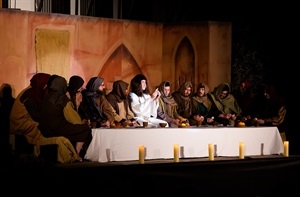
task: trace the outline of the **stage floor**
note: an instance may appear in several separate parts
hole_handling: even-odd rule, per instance
[[[109,166],[130,165],[143,165],[152,164],[150,165],[157,164],[178,164],[182,163],[199,162],[210,162],[231,161],[240,162],[244,161],[255,160],[256,158],[257,161],[267,159],[288,159],[282,155],[263,155],[261,156],[247,156],[246,155],[244,159],[240,159],[237,157],[214,157],[214,161],[210,161],[208,157],[192,158],[188,158],[180,159],[178,163],[175,163],[173,159],[157,159],[145,160],[145,164],[139,164],[139,160],[129,161],[121,161],[105,162],[89,161],[85,160],[82,162],[77,162],[69,164],[57,164],[55,165],[59,168],[79,167],[94,167]],[[293,156],[294,157],[292,158],[297,157],[299,156]]]
[[[96,194],[100,196],[139,196],[143,195],[152,196],[230,196],[251,196],[255,197],[274,196],[295,196],[300,195],[300,156],[295,156],[285,157],[281,155],[271,155],[267,156],[259,156],[245,157],[245,159],[239,159],[236,157],[215,157],[215,161],[209,161],[207,157],[203,158],[181,159],[179,163],[174,163],[172,159],[156,160],[146,160],[144,164],[139,164],[138,161],[114,162],[109,162],[103,163],[87,161],[69,164],[51,164],[40,161],[24,161],[2,168],[1,178],[5,180],[2,184],[3,188],[11,191],[9,186],[14,185],[14,188],[25,187],[32,187],[40,189],[45,192],[55,195],[58,191],[70,195],[76,195],[79,191],[89,194]],[[32,194],[32,190],[25,189],[23,193]]]

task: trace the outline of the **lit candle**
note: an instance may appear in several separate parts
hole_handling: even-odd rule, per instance
[[[284,156],[287,157],[289,156],[289,142],[288,141],[284,141]]]
[[[208,144],[208,150],[209,156],[209,160],[214,160],[214,144]]]
[[[145,154],[145,147],[142,145],[140,145],[139,148],[139,162],[140,164],[144,164]]]
[[[239,157],[240,159],[244,159],[244,142],[240,142],[239,145]]]
[[[174,144],[174,149],[173,147],[174,151],[174,162],[179,162],[179,145],[178,144]]]

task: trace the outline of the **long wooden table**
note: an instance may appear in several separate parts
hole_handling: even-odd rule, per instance
[[[114,161],[127,161],[139,159],[138,148],[141,144],[146,147],[146,155],[145,159],[169,159],[174,157],[173,146],[177,143],[180,147],[180,158],[187,158],[208,157],[208,144],[214,144],[216,149],[215,152],[216,156],[239,156],[239,143],[244,141],[245,149],[244,147],[245,156],[282,154],[284,149],[281,137],[277,127],[246,127],[242,128],[236,127],[204,127],[200,128],[121,128],[119,129],[105,128],[92,129],[93,139],[87,151],[85,158],[91,161],[105,162]]]

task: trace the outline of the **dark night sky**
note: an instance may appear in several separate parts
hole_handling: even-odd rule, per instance
[[[241,39],[245,39],[251,42],[252,47],[256,47],[262,54],[266,67],[275,69],[273,73],[277,73],[277,67],[284,65],[287,59],[289,59],[288,51],[290,50],[289,45],[291,41],[290,35],[292,26],[289,25],[293,19],[292,16],[293,12],[291,12],[293,5],[280,3],[266,3],[259,1],[242,1],[235,3],[238,1],[217,1],[213,0],[209,1],[179,0],[176,1],[170,0],[135,1],[131,0],[123,0],[123,19],[140,20],[145,21],[169,23],[190,22],[194,22],[211,20],[214,21],[227,21],[232,22],[233,28],[233,40],[237,39],[238,36]],[[239,35],[241,28],[245,29],[245,25],[247,28],[247,32],[241,35]]]

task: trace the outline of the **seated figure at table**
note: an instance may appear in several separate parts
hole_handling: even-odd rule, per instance
[[[170,89],[171,85],[169,81],[164,81],[159,85],[158,90],[159,90],[161,95],[159,98],[158,118],[159,118],[168,122],[169,126],[172,127],[178,127],[179,124],[186,121],[186,119],[179,115],[177,111],[177,108],[178,106],[176,102],[170,93]]]
[[[81,119],[79,115],[72,106],[71,100],[67,97],[66,93],[67,87],[67,82],[65,78],[60,76],[56,76],[50,84],[49,91],[43,100],[41,104],[41,109],[40,122],[38,126],[43,136],[47,138],[54,137],[62,136],[68,139],[74,145],[79,162],[83,159],[80,156],[83,147],[85,143],[90,143],[91,130],[88,125],[81,123]]]
[[[72,107],[76,111],[80,114],[80,106],[83,100],[81,90],[82,92],[85,88],[83,87],[84,83],[84,81],[82,77],[75,75],[74,75],[70,77],[69,82],[67,88],[67,92],[66,94],[71,101]],[[92,126],[90,124],[89,118],[85,117],[86,118],[81,118],[81,122],[88,125],[88,126]],[[78,123],[77,121],[76,123]]]
[[[242,112],[237,102],[234,97],[230,92],[230,88],[229,84],[225,83],[221,83],[217,87],[216,86],[212,92],[208,93],[208,97],[211,99],[212,103],[211,112],[214,116],[214,120],[220,124],[223,124],[224,126],[231,125],[229,126],[234,126],[237,119],[238,118],[240,118],[241,112]]]
[[[16,134],[25,136],[28,143],[35,146],[39,144],[41,136],[41,132],[37,127],[39,123],[40,117],[40,105],[44,96],[45,92],[44,86],[45,88],[51,75],[47,73],[38,73],[33,75],[30,81],[30,85],[28,86],[19,93],[15,101],[10,114],[10,130],[11,134]]]
[[[10,115],[10,122],[11,132],[14,134],[23,134],[26,138],[29,144],[37,145],[38,142],[41,136],[41,134],[37,127],[39,123],[40,117],[40,105],[43,98],[45,94],[45,89],[47,82],[51,75],[46,73],[39,73],[34,75],[30,80],[30,85],[23,90],[19,93],[13,106],[12,111]]]
[[[116,112],[109,102],[107,101],[105,91],[105,86],[104,79],[100,77],[91,77],[86,86],[86,89],[82,91],[83,101],[81,104],[80,108],[80,112],[82,119],[89,119],[92,125],[95,124],[97,128],[102,127],[113,127],[115,126],[115,122],[119,122],[123,119],[122,118],[118,116]]]
[[[280,133],[283,140],[283,141],[286,140],[286,134],[288,127],[287,120],[286,116],[287,117],[286,113],[287,113],[285,101],[283,97],[278,93],[278,87],[273,84],[269,84],[264,87],[263,93],[262,91],[263,96],[261,100],[258,101],[255,107],[257,111],[255,117],[254,121],[253,119],[253,124],[256,124],[256,126],[276,126],[278,129]]]
[[[121,119],[120,123],[124,124],[125,123],[128,125],[132,125],[132,126],[136,125],[136,122],[134,118],[134,114],[131,110],[129,106],[128,98],[129,88],[129,84],[126,82],[122,80],[118,80],[113,83],[113,88],[112,90],[106,97],[108,101],[114,109],[119,117],[116,119],[120,120]]]
[[[159,123],[167,123],[167,127],[169,126],[167,122],[163,120],[157,118],[157,112],[159,105],[158,101],[160,96],[160,93],[157,88],[151,95],[147,84],[147,78],[142,74],[137,74],[131,81],[130,85],[131,87],[131,91],[129,94],[129,99],[131,110],[133,111],[136,120],[139,125],[143,125],[143,122],[148,122],[148,126],[151,127],[159,127]]]
[[[67,92],[66,94],[71,101],[73,105],[74,110],[78,112],[79,107],[81,102],[82,102],[82,96],[81,91],[84,90],[83,86],[84,82],[83,78],[79,76],[75,75],[74,75],[70,77],[69,82],[67,88]]]
[[[189,81],[181,83],[181,84],[178,90],[173,92],[172,95],[176,102],[178,106],[177,111],[180,116],[186,119],[188,124],[191,125],[195,125],[198,123],[193,119],[192,112],[192,100],[193,86],[191,82]]]
[[[236,100],[242,111],[242,113],[241,115],[244,121],[245,121],[248,123],[247,119],[251,118],[253,114],[254,110],[254,106],[253,105],[255,100],[255,96],[256,96],[253,88],[252,85],[248,79],[245,79],[241,81],[237,89],[232,90],[231,93],[233,95]]]
[[[27,143],[34,146],[34,155],[39,157],[40,153],[40,146],[44,145],[57,144],[58,146],[57,155],[58,153],[57,161],[61,163],[68,163],[73,162],[78,158],[75,150],[73,146],[70,141],[62,136],[57,137],[49,138],[44,137],[38,127],[40,121],[41,113],[41,106],[42,100],[48,92],[50,82],[58,75],[52,75],[45,73],[36,73],[30,80],[30,85],[20,92],[15,101],[10,116],[10,132],[13,134],[22,135],[26,137]]]
[[[197,121],[198,125],[204,125],[211,124],[214,122],[214,118],[210,110],[212,105],[212,101],[210,99],[207,95],[209,91],[209,88],[207,84],[205,83],[199,83],[197,87],[196,91],[192,97],[193,108],[193,112],[192,112],[194,120]]]
[[[74,75],[70,77],[66,93],[67,97],[72,101],[67,104],[71,106],[65,109],[74,109],[77,112],[76,115],[73,115],[74,111],[72,110],[71,111],[70,113],[66,112],[67,116],[66,117],[68,121],[74,124],[86,124],[91,127],[90,122],[88,119],[82,119],[79,113],[79,108],[82,101],[82,95],[81,91],[84,90],[84,81],[82,77],[75,75]],[[81,154],[81,158],[83,158],[92,138],[91,132],[90,131],[89,135],[82,148]]]

